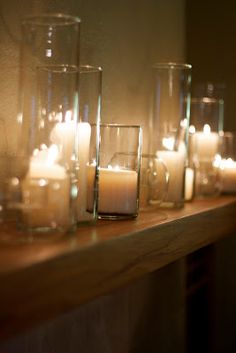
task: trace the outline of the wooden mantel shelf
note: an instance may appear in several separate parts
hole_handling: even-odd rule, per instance
[[[86,226],[79,228],[76,234],[62,238],[52,242],[47,241],[13,245],[0,243],[0,339],[3,340],[44,322],[77,307],[81,304],[114,290],[147,273],[158,269],[202,247],[212,243],[236,231],[236,197],[228,196],[212,200],[196,201],[187,204],[181,210],[160,210],[150,213],[141,213],[136,220],[118,221],[98,221],[96,226]],[[0,229],[0,239],[2,234]]]

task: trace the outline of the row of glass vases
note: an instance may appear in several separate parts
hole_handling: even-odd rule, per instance
[[[19,111],[16,128],[14,132],[14,153],[1,153],[1,163],[8,172],[1,181],[2,195],[2,219],[7,208],[7,217],[17,218],[20,228],[35,231],[60,230],[67,231],[73,229],[78,224],[95,220],[98,216],[111,219],[137,217],[140,203],[141,209],[155,206],[180,207],[184,205],[186,188],[193,190],[195,167],[204,159],[204,167],[211,165],[205,159],[210,150],[205,148],[200,135],[194,134],[194,143],[190,142],[189,146],[194,146],[194,153],[187,149],[190,106],[191,65],[171,63],[155,65],[153,69],[152,108],[148,138],[149,144],[148,153],[141,156],[142,138],[142,131],[140,126],[100,124],[101,98],[101,69],[89,66],[79,66],[79,36],[80,22],[78,18],[65,15],[47,15],[26,18],[22,24],[22,41],[21,50]],[[214,142],[210,141],[211,149]]]
[[[97,211],[96,202],[99,134],[101,99],[101,67],[79,66],[79,49],[80,19],[67,15],[56,14],[52,15],[29,16],[22,21],[22,37],[20,53],[18,112],[16,123],[13,129],[14,133],[1,148],[0,155],[1,169],[6,170],[6,174],[1,174],[1,197],[0,214],[2,222],[17,221],[17,227],[24,230],[35,230],[44,232],[53,229],[67,231],[73,229],[77,222],[82,222],[94,219]],[[90,187],[87,176],[87,164],[93,160],[92,179]],[[90,202],[87,206],[87,198]]]
[[[142,135],[140,126],[100,124],[102,72],[101,68],[79,65],[79,41],[80,23],[79,19],[71,16],[57,14],[28,17],[22,22],[22,40],[20,56],[21,61],[19,79],[19,109],[11,147],[7,143],[1,151],[1,163],[7,171],[2,177],[1,188],[1,217],[4,224],[16,221],[18,229],[37,235],[42,239],[42,235],[54,230],[65,232],[72,230],[78,225],[96,220],[97,216],[110,219],[136,217],[138,212],[139,175],[141,157]],[[14,240],[26,240],[21,236],[7,233]],[[98,201],[98,177],[99,179],[99,204]]]

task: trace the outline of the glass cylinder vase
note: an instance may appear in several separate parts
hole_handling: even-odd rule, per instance
[[[98,180],[99,149],[100,127],[101,118],[102,84],[102,68],[88,65],[81,65],[79,70],[80,74],[79,105],[79,110],[78,133],[77,139],[78,165],[78,188],[77,211],[77,225],[87,222],[95,221],[97,217]],[[88,175],[89,165],[92,165],[92,167],[94,174],[93,184],[88,188]],[[90,204],[88,208],[88,199]]]
[[[169,185],[167,194],[165,199],[160,205],[164,207],[179,207],[183,206],[184,200],[184,188],[187,142],[187,134],[189,122],[190,96],[191,74],[191,65],[186,64],[168,63],[158,63],[153,66],[152,73],[153,77],[152,102],[152,109],[150,121],[150,153],[155,154],[165,162],[169,173]]]
[[[222,132],[220,135],[220,152],[219,167],[221,178],[221,192],[224,194],[236,194],[236,132]]]
[[[21,213],[20,222],[22,228],[29,230],[45,231],[55,229],[66,231],[71,230],[76,222],[74,200],[77,196],[76,175],[76,164],[77,158],[75,142],[78,114],[79,45],[80,21],[77,17],[61,14],[41,14],[43,15],[25,17],[22,22],[22,34],[20,50],[20,74],[18,123],[20,127],[20,141],[19,150],[28,162],[28,171],[24,177],[20,179],[20,186],[22,198],[20,208]]]
[[[100,137],[99,170],[98,207],[98,217],[101,219],[108,219],[113,220],[133,218],[137,217],[139,209],[140,166],[141,162],[142,134],[142,128],[138,125],[108,124],[101,124],[100,129]],[[94,167],[90,164],[88,173],[89,189],[94,182]]]
[[[22,200],[20,205],[21,215],[20,222],[21,228],[28,230],[44,232],[52,230],[68,231],[73,229],[76,223],[75,212],[76,208],[77,188],[77,154],[75,141],[76,136],[78,109],[78,70],[73,66],[65,66],[43,66],[37,69],[36,84],[35,107],[29,120],[26,127],[29,134],[28,139],[24,141],[29,158],[29,167],[26,176],[20,181],[21,185]]]
[[[195,181],[195,198],[201,198],[210,197],[219,195],[221,188],[221,178],[217,164],[217,159],[219,155],[220,139],[219,135],[223,128],[223,115],[224,103],[222,99],[211,98],[207,97],[191,98],[191,116],[190,120],[192,133],[191,138],[191,143],[190,147],[192,164],[194,165],[196,174]]]
[[[65,65],[79,67],[79,47],[80,21],[77,17],[61,14],[44,14],[36,16],[28,16],[23,19],[21,28],[22,32],[20,48],[20,73],[19,96],[19,111],[18,118],[19,124],[25,124],[21,129],[23,145],[19,145],[23,151],[28,139],[28,130],[31,120],[36,119],[34,115],[36,111],[35,109],[37,90],[36,84],[37,80],[37,71],[39,67]]]

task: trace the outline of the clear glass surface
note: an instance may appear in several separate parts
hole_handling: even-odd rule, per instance
[[[189,119],[190,105],[191,66],[187,64],[172,63],[158,63],[153,66],[152,74],[153,76],[152,99],[152,109],[150,121],[150,153],[156,155],[165,162],[169,173],[169,185],[167,195],[164,202],[160,206],[167,207],[179,207],[183,206],[184,200],[184,189],[185,167],[187,155],[187,147]]]
[[[195,170],[196,175],[195,182],[195,198],[201,198],[218,196],[221,191],[221,176],[218,168],[216,168],[217,159],[220,153],[220,134],[222,133],[223,125],[223,119],[224,103],[222,99],[207,97],[191,98],[191,110],[189,143],[189,159]]]
[[[101,134],[99,165],[98,214],[99,218],[110,219],[114,220],[119,219],[133,218],[137,217],[139,208],[139,196],[140,174],[141,151],[142,143],[142,131],[140,126],[136,126],[113,124],[101,124],[100,130]],[[93,172],[91,167],[91,172]]]
[[[99,154],[99,145],[100,129],[101,115],[102,93],[102,68],[88,65],[82,65],[79,70],[80,72],[79,108],[79,118],[78,127],[77,148],[79,165],[78,166],[78,188],[77,211],[77,225],[81,224],[85,222],[95,221],[97,217],[98,180],[99,176],[98,172]],[[88,178],[92,176],[88,173],[92,168],[93,174],[92,183]]]

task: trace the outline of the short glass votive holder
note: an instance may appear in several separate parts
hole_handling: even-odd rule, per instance
[[[142,154],[141,168],[140,185],[140,193],[139,197],[140,211],[151,211],[159,208],[160,204],[164,201],[168,191],[169,175],[167,168],[164,162],[155,155],[147,154]]]
[[[189,147],[191,150],[190,159],[195,168],[196,175],[195,182],[195,198],[202,198],[216,196],[220,194],[221,186],[221,179],[218,167],[216,166],[217,162],[217,157],[219,154],[219,148],[220,144],[219,135],[223,128],[223,100],[214,98],[204,97],[192,98],[191,103],[191,110],[190,127],[189,129],[192,133]]]
[[[100,129],[101,138],[100,147],[99,181],[98,198],[98,218],[114,220],[132,218],[137,217],[139,208],[139,194],[140,172],[142,137],[142,130],[140,126],[136,125],[106,124],[101,124]],[[90,176],[94,175],[93,167],[90,165]],[[93,178],[90,179],[93,183]]]
[[[167,194],[165,200],[161,203],[161,207],[182,207],[184,204],[184,188],[185,168],[187,153],[187,136],[189,121],[190,97],[191,73],[191,65],[174,63],[158,63],[153,66],[152,110],[150,122],[150,153],[154,154],[165,162],[169,173],[169,185]]]

